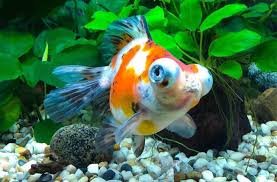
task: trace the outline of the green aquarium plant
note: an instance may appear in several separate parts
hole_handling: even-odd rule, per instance
[[[47,6],[35,6],[39,8],[34,12],[40,12],[40,8],[47,7],[48,12],[41,13],[12,18],[7,12],[12,11],[8,3],[3,3],[5,11],[0,11],[10,18],[0,30],[0,99],[0,126],[0,132],[6,131],[26,110],[25,108],[31,105],[33,110],[40,111],[39,107],[42,103],[43,97],[35,104],[31,104],[21,99],[20,90],[22,86],[26,87],[29,93],[39,89],[42,96],[53,87],[59,87],[64,84],[51,74],[53,69],[57,66],[75,64],[91,66],[99,66],[108,64],[107,60],[102,60],[98,48],[102,41],[102,37],[109,24],[115,20],[139,14],[145,16],[153,39],[157,43],[169,50],[174,56],[186,63],[197,63],[206,66],[214,75],[216,84],[223,86],[228,94],[230,99],[229,103],[232,104],[232,98],[237,96],[233,84],[240,85],[240,79],[244,76],[245,70],[251,62],[255,62],[263,71],[277,71],[276,56],[277,42],[273,24],[276,23],[276,2],[272,1],[262,2],[246,1],[196,0],[121,0],[116,1],[104,0],[93,1],[70,0],[60,1],[56,4],[51,3]],[[23,6],[19,11],[28,12],[28,7]],[[42,123],[45,118],[38,115]],[[226,118],[232,118],[230,113]],[[3,114],[8,110],[10,114]]]

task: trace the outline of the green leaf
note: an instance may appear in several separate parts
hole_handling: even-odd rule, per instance
[[[21,113],[21,110],[20,101],[18,97],[11,95],[4,100],[1,100],[0,103],[0,132],[3,132],[8,130],[18,119]]]
[[[4,54],[0,52],[0,81],[6,80],[10,80],[15,79],[21,75],[22,73],[20,69],[20,63],[17,58],[14,57],[10,55],[6,54]]]
[[[177,44],[181,48],[186,51],[193,52],[197,52],[197,46],[195,42],[193,41],[192,36],[188,33],[190,32],[178,32],[175,36],[174,38]]]
[[[222,73],[229,76],[229,77],[239,80],[242,76],[242,70],[241,66],[238,62],[230,60],[228,61],[226,61],[218,67],[218,70]]]
[[[102,11],[96,11],[93,16],[93,20],[84,26],[89,30],[106,30],[109,25],[114,21],[118,19],[117,15],[113,14],[115,13]]]
[[[247,9],[249,10],[242,15],[242,16],[246,18],[252,18],[259,17],[263,16],[266,12],[270,10],[269,5],[266,3],[261,2],[261,3],[256,4],[253,6]]]
[[[174,38],[166,33],[158,29],[151,31],[151,35],[154,41],[159,45],[163,47],[173,54],[176,58],[180,58],[182,57],[182,53],[178,48],[178,47],[175,42]]]
[[[150,27],[157,27],[155,28],[163,26],[165,22],[165,18],[163,9],[161,7],[157,6],[155,8],[151,9],[145,14],[145,16],[147,23],[149,26]]]
[[[200,0],[183,0],[180,7],[181,12],[180,13],[180,17],[182,21],[182,24],[188,29],[192,31],[195,31],[199,26],[201,22],[202,18],[202,12],[200,4]]]
[[[246,10],[247,8],[248,7],[243,4],[228,4],[230,5],[225,5],[225,6],[213,12],[208,16],[206,18],[203,22],[200,27],[200,31],[204,31],[210,28],[215,26],[216,25],[224,19],[238,14]]]
[[[63,125],[59,123],[55,123],[51,120],[50,119],[46,119],[46,120],[41,121],[35,124],[34,127],[34,136],[37,142],[43,143],[50,144],[51,139],[54,134],[57,130],[63,126]]]
[[[134,10],[135,9],[133,5],[130,5],[123,7],[119,14],[118,15],[119,18],[125,18],[129,16]]]
[[[26,58],[26,59],[21,65],[21,67],[23,74],[25,80],[30,87],[35,87],[39,80],[40,80],[39,75],[42,72],[46,70],[42,70],[42,68],[40,66],[40,59],[39,61],[36,57],[32,57],[30,58]]]
[[[28,33],[24,33],[8,31],[0,31],[0,52],[3,53],[9,54],[15,57],[16,58],[18,58],[26,53],[32,48],[34,41],[34,39],[32,35]]]
[[[49,46],[48,53],[50,56],[56,54],[60,52],[68,46],[68,44],[72,44],[72,41],[75,41],[75,33],[70,30],[63,28],[57,28],[55,29],[43,31],[44,32],[40,33],[35,42],[34,49],[34,54],[38,57],[42,57],[46,46],[46,41],[48,44],[48,48]]]
[[[114,1],[110,0],[93,0],[88,4],[93,7],[94,11],[102,10],[103,12],[103,10],[108,11],[110,11],[114,13],[119,13],[123,7],[127,6],[127,5],[129,1],[130,0],[118,0]]]
[[[243,31],[235,32],[231,32],[216,39],[212,42],[209,48],[209,55],[218,57],[222,57],[231,56],[237,53],[248,50],[256,46],[261,43],[261,39],[262,37],[258,33],[245,29],[241,30]]]
[[[177,32],[177,31],[186,29],[182,22],[180,18],[177,17],[172,13],[168,11],[167,14],[166,18],[168,19],[167,30],[171,32]]]
[[[257,47],[257,48],[254,55],[253,55],[252,59],[261,70],[267,72],[277,72],[277,40],[272,40],[264,43]]]

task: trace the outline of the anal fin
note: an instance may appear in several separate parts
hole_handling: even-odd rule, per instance
[[[166,129],[172,132],[177,134],[182,137],[187,138],[191,138],[195,133],[197,128],[194,122],[190,116],[190,115],[187,114],[183,116],[183,117],[176,120],[167,127]]]

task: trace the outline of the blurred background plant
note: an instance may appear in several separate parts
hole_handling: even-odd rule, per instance
[[[64,85],[51,74],[53,69],[60,65],[77,64],[91,66],[108,65],[108,60],[101,60],[101,54],[98,50],[104,32],[110,23],[119,19],[138,14],[145,15],[153,40],[168,50],[179,59],[186,63],[197,63],[208,67],[215,77],[215,84],[222,86],[230,99],[228,103],[233,104],[232,99],[238,96],[236,88],[243,87],[245,94],[254,97],[257,90],[254,85],[247,81],[248,66],[253,63],[264,72],[277,72],[276,10],[277,2],[268,0],[264,1],[246,0],[248,1],[232,0],[120,0],[115,1],[105,0],[78,0],[40,1],[30,0],[26,1],[8,0],[0,0],[0,110],[0,132],[6,131],[20,116],[30,118],[30,113],[34,111],[39,122],[36,133],[43,133],[44,128],[52,128],[53,132],[59,127],[49,127],[53,122],[42,122],[48,119],[43,116],[43,108],[42,103],[45,94],[54,87],[59,87]],[[225,118],[227,123],[232,123],[232,109]]]

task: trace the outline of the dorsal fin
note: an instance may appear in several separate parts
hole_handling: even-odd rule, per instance
[[[151,39],[150,33],[149,33],[147,24],[144,16],[138,15],[139,16],[134,16],[124,19],[116,21],[111,24],[110,25],[106,31],[103,38],[103,42],[101,46],[102,56],[103,54],[103,60],[109,62],[115,54],[128,44],[130,42],[135,39],[143,38],[150,39]]]

